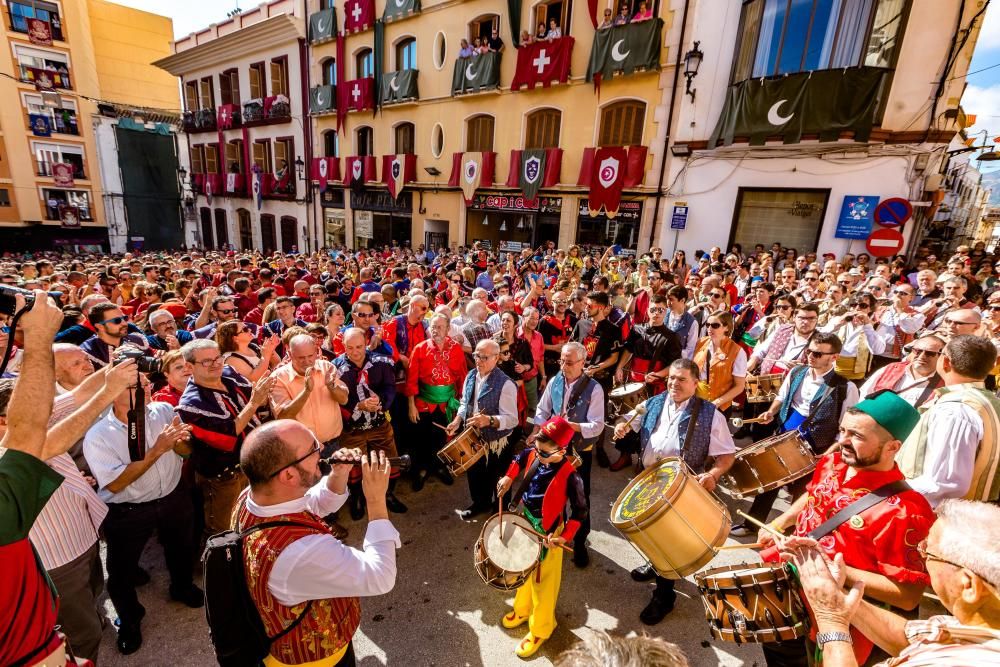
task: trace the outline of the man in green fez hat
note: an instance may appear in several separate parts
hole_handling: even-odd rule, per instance
[[[805,493],[794,501],[791,507],[757,535],[764,548],[760,555],[765,561],[778,562],[773,530],[783,533],[792,527],[796,536],[813,538],[829,560],[837,562],[846,586],[863,585],[865,597],[873,603],[908,611],[916,608],[929,579],[918,545],[926,538],[934,519],[932,507],[922,495],[909,488],[894,459],[903,442],[918,423],[920,415],[912,405],[891,391],[882,391],[848,409],[841,420],[838,439],[829,452],[819,458]],[[889,657],[870,639],[852,627],[851,633],[829,633],[762,645],[768,665],[808,665],[807,654],[829,641],[851,643],[858,664],[868,664]],[[866,507],[853,504],[861,500],[869,501]]]

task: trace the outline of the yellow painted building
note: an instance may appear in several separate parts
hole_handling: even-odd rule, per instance
[[[573,38],[568,82],[511,91],[518,55],[511,37],[512,28],[506,0],[426,0],[418,12],[384,24],[383,80],[402,70],[417,69],[418,98],[384,106],[375,114],[368,110],[348,112],[339,133],[336,110],[316,106],[316,88],[335,84],[353,89],[353,82],[371,75],[375,32],[371,27],[343,37],[344,45],[338,49],[337,38],[322,38],[332,0],[306,0],[310,15],[311,77],[314,156],[339,157],[342,172],[350,156],[374,154],[379,181],[383,181],[382,155],[413,152],[416,156],[415,182],[406,186],[411,193],[394,203],[380,183],[369,185],[366,192],[328,188],[320,197],[328,243],[343,242],[352,247],[408,240],[415,247],[421,244],[467,245],[477,240],[512,250],[552,241],[562,248],[576,242],[603,245],[617,241],[627,248],[648,248],[662,149],[666,108],[663,90],[669,90],[675,56],[673,44],[674,12],[665,0],[654,7],[663,24],[658,34],[658,68],[605,79],[598,92],[585,78],[596,32],[583,0],[552,0],[547,3],[524,2],[516,29],[531,32],[543,18],[555,19],[562,33]],[[638,185],[625,189],[622,209],[615,221],[580,213],[589,188],[577,184],[587,147],[639,144],[648,148]],[[496,28],[505,45],[500,55],[499,84],[495,89],[460,95],[451,94],[461,40],[489,34]],[[561,172],[557,184],[540,189],[536,207],[525,207],[518,188],[507,187],[513,150],[562,148]],[[458,187],[448,187],[455,152],[492,151],[496,153],[494,187],[483,187],[468,208]],[[335,8],[337,32],[342,32],[357,2],[365,0],[338,0]],[[374,18],[382,19],[388,3],[402,8],[412,0],[374,0]],[[598,22],[606,8],[617,11],[611,0],[599,1]],[[540,52],[531,67],[546,65]],[[342,66],[335,63],[339,49],[344,53]]]
[[[100,0],[3,0],[8,55],[0,58],[0,125],[0,238],[5,249],[49,249],[56,247],[108,246],[108,233],[103,206],[99,160],[91,119],[98,113],[97,100],[105,100],[120,106],[139,105],[179,110],[179,96],[174,78],[148,63],[168,53],[172,32],[172,20]],[[79,211],[79,226],[64,226],[64,219],[71,224]],[[35,81],[51,85],[51,91],[42,91]]]

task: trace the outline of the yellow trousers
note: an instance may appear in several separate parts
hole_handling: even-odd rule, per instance
[[[527,582],[517,589],[513,606],[514,613],[520,617],[528,616],[528,626],[532,634],[543,639],[549,638],[556,628],[555,610],[561,582],[563,549],[549,549],[544,559],[532,574]]]

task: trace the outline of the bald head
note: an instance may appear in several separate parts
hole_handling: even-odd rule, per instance
[[[240,455],[240,466],[250,483],[252,490],[257,491],[275,482],[276,472],[302,455],[297,453],[300,448],[304,451],[312,445],[314,438],[310,430],[296,420],[282,419],[269,422],[253,430],[244,442]]]
[[[56,381],[63,389],[72,389],[76,387],[94,372],[94,367],[87,355],[77,346],[65,343],[55,343],[53,347]]]
[[[319,357],[319,351],[315,341],[312,336],[306,333],[300,333],[292,336],[287,345],[289,359],[294,370],[300,375],[304,375],[312,369]]]

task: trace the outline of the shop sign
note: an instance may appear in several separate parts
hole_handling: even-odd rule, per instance
[[[327,207],[340,208],[344,208],[343,190],[338,188],[329,187],[320,194],[320,202],[322,207],[327,208]]]
[[[499,250],[507,252],[519,252],[523,249],[530,246],[530,244],[513,241],[501,240],[499,244]]]
[[[631,222],[640,223],[643,206],[643,202],[638,200],[621,200],[618,213],[615,219],[616,222]],[[590,201],[585,198],[579,200],[579,215],[590,218],[588,206]]]
[[[880,196],[868,196],[848,195],[844,197],[835,233],[835,238],[862,240],[867,239],[872,229],[873,214],[879,202]]]
[[[490,194],[475,194],[469,206],[470,210],[509,211],[521,212],[526,211],[544,213],[561,213],[562,197],[539,197],[535,200],[529,200],[522,196],[518,195]]]
[[[369,211],[359,210],[355,212],[355,236],[360,238],[373,239],[373,214]]]
[[[390,213],[412,213],[412,193],[405,191],[400,194],[398,200],[394,200],[387,190],[367,188],[363,190],[351,190],[350,200],[352,209]]]

